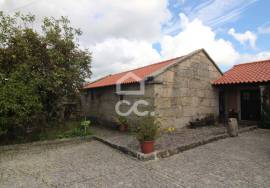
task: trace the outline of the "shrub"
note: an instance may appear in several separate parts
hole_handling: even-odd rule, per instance
[[[88,120],[83,120],[85,121],[81,121],[81,123],[77,126],[70,130],[59,135],[58,134],[58,138],[64,138],[73,137],[86,136],[92,134],[91,129],[90,131],[90,126],[91,122]]]
[[[125,116],[121,116],[117,115],[119,116],[114,117],[114,119],[116,123],[120,129],[120,130],[125,131],[129,128],[129,124],[128,126],[129,122],[128,120]]]
[[[81,31],[70,26],[70,22],[67,18],[63,17],[59,19],[49,18],[44,18],[40,29],[33,27],[35,20],[35,16],[16,13],[13,15],[8,15],[0,11],[0,90],[0,138],[14,138],[24,136],[28,132],[25,130],[32,130],[38,126],[43,128],[48,122],[62,120],[63,109],[64,109],[63,101],[76,99],[80,89],[86,78],[90,77],[91,73],[90,69],[91,55],[88,51],[79,47],[77,38],[81,33]]]
[[[155,140],[159,133],[160,123],[156,120],[154,116],[148,115],[149,116],[141,117],[137,120],[136,121],[133,126],[134,132],[135,130],[136,138],[140,141],[151,141]]]
[[[82,127],[85,129],[88,129],[90,125],[91,121],[90,123],[90,120],[84,120],[83,122],[82,120],[80,124],[81,126]]]
[[[199,118],[194,121],[192,121],[189,123],[189,127],[192,128],[196,128],[206,126],[214,125],[216,122],[216,120],[214,114],[209,114],[204,117],[199,119]]]
[[[117,124],[122,125],[127,125],[128,123],[128,119],[124,116],[118,116],[114,118]]]

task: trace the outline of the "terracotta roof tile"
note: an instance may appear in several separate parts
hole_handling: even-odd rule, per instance
[[[144,79],[148,76],[157,71],[165,67],[174,63],[179,59],[182,57],[178,57],[176,58],[175,58],[157,63],[146,66],[139,68],[123,72],[111,75],[106,76],[102,78],[91,83],[87,84],[82,88],[84,89],[88,89],[102,87],[115,85],[117,81],[129,73],[131,73],[135,74],[138,78],[139,79],[129,78],[127,79],[122,82],[122,84],[126,84],[133,83],[140,81]]]
[[[229,71],[225,72],[223,76],[213,82],[213,85],[220,85],[233,84],[250,83],[265,82],[270,81],[270,60],[266,60],[262,61],[259,61],[248,63],[236,65],[231,69]]]

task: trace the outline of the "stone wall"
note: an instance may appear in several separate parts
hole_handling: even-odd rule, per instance
[[[112,87],[107,87],[94,89],[86,91],[81,95],[82,111],[83,111],[85,116],[95,118],[99,118],[97,119],[110,122],[112,122],[117,115],[115,110],[115,106],[118,101],[120,100],[120,96],[116,93],[116,87],[114,86],[110,86]],[[134,103],[135,101],[144,99],[145,100],[149,102],[149,104],[153,104],[153,91],[154,93],[153,85],[146,85],[145,90],[145,94],[144,96],[134,95],[123,95],[122,101],[123,100],[127,100],[129,101],[131,105],[130,106],[126,105],[121,105],[120,111],[123,112],[127,112]],[[138,89],[138,85],[132,84],[134,85],[126,85],[123,90],[136,90]],[[141,105],[138,108],[139,111],[142,111],[146,109],[145,106]],[[133,119],[131,118],[135,118],[135,114],[131,112],[131,114],[128,118]]]
[[[155,78],[155,81],[164,83],[154,85],[155,107],[155,111],[164,127],[182,127],[186,125],[197,118],[201,118],[209,114],[213,114],[217,116],[219,112],[218,97],[218,90],[212,87],[211,82],[221,76],[221,74],[218,70],[202,51],[192,56],[188,59],[170,68]]]
[[[221,76],[221,74],[218,70],[202,51],[168,69],[154,78],[152,82],[156,84],[147,84],[145,88],[145,96],[132,96],[124,95],[122,99],[130,101],[131,105],[136,101],[144,99],[148,101],[153,105],[155,113],[159,118],[163,127],[182,127],[186,125],[191,121],[197,118],[201,118],[209,114],[213,114],[217,116],[219,112],[218,105],[218,90],[212,87],[211,82]],[[116,94],[116,89],[114,85],[113,87],[98,88],[93,90],[88,90],[88,94],[82,95],[82,106],[86,116],[94,117],[111,122],[116,115],[115,108],[116,103],[120,100],[120,96]],[[138,85],[126,85],[125,90],[138,89]],[[125,105],[120,109],[124,112],[128,111],[130,106]],[[129,116],[132,120],[135,116],[134,112]],[[139,106],[139,111],[144,110],[143,106]]]

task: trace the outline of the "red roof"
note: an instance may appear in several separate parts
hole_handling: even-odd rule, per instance
[[[123,72],[111,75],[106,76],[100,79],[88,84],[84,86],[84,89],[88,89],[93,88],[102,87],[115,85],[121,78],[130,73],[132,73],[138,77],[138,79],[135,79],[131,77],[119,83],[125,84],[134,83],[142,80],[149,76],[155,72],[163,68],[176,62],[181,57],[176,57],[178,58],[175,58],[157,63],[146,66],[139,68]]]
[[[265,82],[270,81],[270,60],[263,60],[265,61],[260,61],[242,64],[236,65],[231,69],[225,73],[224,74],[224,75],[215,81],[214,80],[213,85],[237,84],[246,83],[250,83]]]

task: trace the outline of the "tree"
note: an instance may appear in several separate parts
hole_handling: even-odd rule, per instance
[[[0,135],[5,134],[21,127],[41,125],[60,118],[60,112],[63,107],[63,101],[69,99],[73,99],[77,96],[85,78],[89,78],[91,74],[90,68],[91,60],[91,53],[79,47],[78,38],[83,32],[70,26],[70,22],[65,16],[59,19],[51,18],[44,18],[41,27],[34,29],[33,25],[39,25],[35,20],[35,16],[16,13],[13,15],[8,15],[0,11]]]

